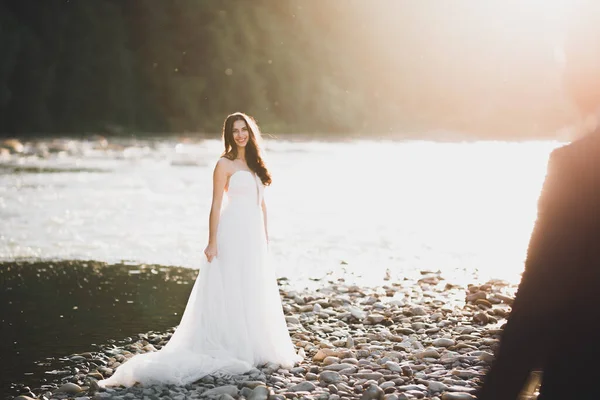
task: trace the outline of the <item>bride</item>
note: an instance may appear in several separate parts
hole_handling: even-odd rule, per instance
[[[161,384],[186,385],[207,375],[232,375],[245,373],[255,366],[270,362],[289,368],[302,359],[295,351],[286,326],[274,270],[268,259],[268,239],[266,206],[263,196],[265,186],[271,184],[271,177],[262,159],[259,146],[260,132],[253,118],[243,113],[234,113],[227,117],[223,126],[224,153],[217,163],[213,175],[213,195],[209,221],[209,241],[205,251],[206,260],[201,267],[179,325],[167,344],[160,351],[136,355],[119,367],[110,378],[99,381],[100,387]]]

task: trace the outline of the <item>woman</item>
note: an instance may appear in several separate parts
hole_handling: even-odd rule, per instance
[[[169,342],[160,351],[136,355],[119,367],[111,377],[99,382],[100,386],[167,384],[185,385],[208,375],[232,375],[244,373],[256,366],[270,361],[289,368],[301,359],[296,353],[290,338],[283,313],[274,270],[268,259],[267,213],[263,195],[264,187],[271,183],[271,177],[262,159],[259,147],[260,133],[254,119],[242,113],[234,113],[227,117],[223,126],[224,153],[217,163],[213,175],[213,196],[209,222],[209,242],[205,250],[206,262],[201,268],[180,323]],[[223,206],[224,193],[227,200]]]

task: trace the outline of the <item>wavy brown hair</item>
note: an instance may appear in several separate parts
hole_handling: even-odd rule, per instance
[[[266,167],[260,151],[259,143],[261,139],[261,134],[256,122],[252,117],[240,112],[236,112],[227,116],[224,122],[223,127],[222,134],[225,150],[221,156],[234,161],[238,155],[238,149],[233,137],[233,126],[235,121],[244,120],[249,133],[249,139],[246,145],[245,150],[246,161],[249,168],[258,175],[264,185],[267,186],[271,184],[272,180],[271,175]]]

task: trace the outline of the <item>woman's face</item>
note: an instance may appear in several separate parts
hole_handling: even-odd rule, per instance
[[[233,126],[232,132],[233,134],[233,138],[238,147],[245,147],[248,141],[249,137],[249,131],[247,126],[244,120],[235,120]]]

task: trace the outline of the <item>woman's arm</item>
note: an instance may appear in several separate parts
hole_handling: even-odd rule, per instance
[[[205,254],[209,262],[211,262],[213,258],[217,256],[217,233],[223,196],[224,191],[228,176],[227,171],[226,159],[220,159],[216,164],[213,175],[213,188],[212,203],[209,218],[209,243],[205,250]]]
[[[267,217],[267,210],[266,203],[263,196],[261,206],[263,214],[264,225],[265,235],[268,244],[269,240],[268,230]]]

